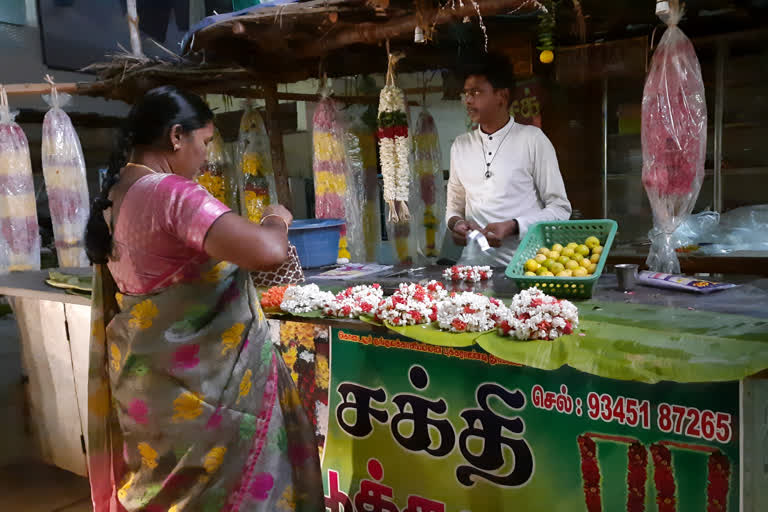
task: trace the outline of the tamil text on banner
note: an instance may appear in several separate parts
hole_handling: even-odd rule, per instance
[[[334,512],[481,512],[515,510],[559,512],[640,511],[687,512],[739,510],[738,383],[696,384],[661,383],[653,385],[592,376],[566,367],[551,372],[511,365],[481,351],[439,347],[364,331],[332,330],[329,425],[323,463],[327,510]]]

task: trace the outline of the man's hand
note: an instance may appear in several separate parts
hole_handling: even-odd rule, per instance
[[[475,222],[471,220],[465,220],[461,219],[453,224],[453,228],[451,232],[453,240],[456,245],[463,246],[467,246],[467,235],[474,230],[482,231],[482,228]]]
[[[519,231],[519,227],[516,220],[493,223],[487,225],[483,232],[490,246],[496,248],[500,247],[505,239],[511,236],[516,235]]]

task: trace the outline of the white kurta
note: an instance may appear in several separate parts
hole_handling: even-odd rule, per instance
[[[541,221],[566,220],[570,217],[571,211],[553,145],[538,127],[518,124],[511,119],[505,126],[494,134],[488,135],[478,129],[458,137],[451,147],[450,176],[447,189],[447,220],[455,216],[473,220],[483,227],[490,223],[517,219],[520,231],[519,236],[508,238],[500,248],[491,251],[485,262],[505,267],[511,260],[520,240],[526,233],[531,225]],[[472,245],[464,250],[463,260],[474,260],[478,252]],[[492,176],[486,179],[486,170],[490,170]]]

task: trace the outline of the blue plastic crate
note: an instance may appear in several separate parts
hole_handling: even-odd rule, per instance
[[[294,221],[289,230],[288,236],[291,243],[296,247],[300,262],[303,268],[315,268],[335,264],[338,256],[341,227],[346,223],[342,219],[303,219]]]

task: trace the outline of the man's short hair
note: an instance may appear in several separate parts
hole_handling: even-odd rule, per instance
[[[467,59],[467,63],[462,66],[462,76],[464,81],[470,76],[484,76],[494,89],[509,89],[511,95],[515,85],[515,80],[508,59],[500,55],[492,54],[487,54],[479,58],[471,59]]]

